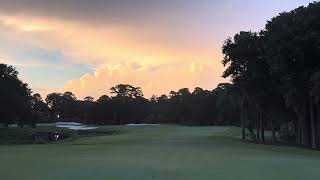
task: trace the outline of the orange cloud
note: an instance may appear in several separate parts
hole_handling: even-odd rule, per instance
[[[203,64],[195,62],[188,63],[190,62],[175,64],[165,64],[157,66],[149,65],[144,66],[136,63],[125,62],[125,63],[110,65],[105,65],[97,68],[94,74],[86,74],[77,80],[69,80],[60,91],[65,91],[69,90],[75,93],[79,97],[84,97],[88,95],[91,95],[97,98],[103,94],[109,94],[110,90],[109,89],[113,86],[120,83],[129,83],[133,85],[141,87],[146,97],[150,97],[154,94],[158,95],[167,94],[172,90],[177,90],[183,87],[186,87],[192,89],[198,86],[204,87],[210,89],[214,88],[213,84],[217,84],[218,82],[225,81],[221,78],[212,81],[212,77],[217,76],[215,72],[215,67],[211,64]]]
[[[193,88],[197,86],[212,89],[222,80],[221,75],[223,68],[220,62],[221,56],[220,49],[216,48],[217,44],[209,45],[207,39],[203,39],[200,33],[188,32],[188,29],[176,29],[166,30],[162,27],[153,26],[147,27],[139,27],[112,25],[98,26],[93,26],[79,22],[67,21],[56,19],[14,16],[0,16],[0,21],[3,25],[16,31],[15,35],[19,41],[27,41],[34,46],[49,49],[58,49],[73,62],[77,63],[86,64],[96,69],[94,74],[85,74],[77,80],[70,80],[58,90],[61,91],[72,91],[79,97],[90,95],[97,97],[103,94],[108,94],[110,87],[120,83],[126,83],[141,87],[148,98],[153,94],[161,94],[184,87]]]

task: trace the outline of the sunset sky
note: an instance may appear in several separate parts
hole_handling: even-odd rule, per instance
[[[0,62],[14,65],[20,73],[20,78],[30,86],[34,92],[40,92],[43,96],[50,92],[73,91],[80,100],[85,96],[90,95],[96,98],[104,94],[109,94],[110,87],[120,83],[124,83],[142,87],[145,96],[168,94],[170,90],[177,90],[183,87],[192,88],[199,86],[206,89],[214,89],[218,83],[225,82],[221,75],[223,71],[221,47],[225,39],[242,30],[249,30],[256,31],[262,29],[267,21],[281,12],[291,10],[301,5],[306,5],[313,0],[0,0]]]

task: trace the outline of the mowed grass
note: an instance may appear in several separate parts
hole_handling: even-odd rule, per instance
[[[0,145],[0,179],[7,180],[90,180],[99,180],[103,179],[118,180],[122,179],[141,180],[161,179],[166,180],[200,180],[204,179],[235,180],[277,180],[314,180],[320,178],[320,152],[291,147],[286,147],[250,144],[241,142],[239,138],[240,130],[234,127],[193,127],[162,125],[160,126],[126,127],[115,126],[101,127],[98,131],[117,131],[118,133],[95,136],[84,136],[57,144],[33,145]]]

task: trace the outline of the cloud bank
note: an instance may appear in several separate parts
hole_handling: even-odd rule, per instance
[[[21,73],[23,79],[27,81],[34,90],[45,94],[51,91],[73,91],[80,98],[89,95],[97,97],[103,94],[108,94],[110,87],[120,83],[130,84],[141,87],[148,98],[153,94],[159,95],[170,91],[185,87],[192,89],[197,86],[212,89],[219,83],[226,81],[220,77],[224,69],[220,62],[222,60],[221,47],[225,38],[241,30],[253,30],[262,28],[265,21],[281,11],[309,2],[305,0],[285,0],[280,2],[276,0],[262,1],[249,0],[245,2],[234,0],[220,0],[216,1],[206,0],[162,0],[54,0],[2,0],[0,7],[0,62],[15,65]]]
[[[168,94],[171,89],[176,91],[183,87],[191,88],[190,90],[199,86],[210,89],[215,88],[211,85],[224,81],[222,78],[213,80],[211,78],[219,75],[214,73],[214,67],[209,64],[200,64],[196,62],[176,64],[171,64],[155,66],[151,65],[144,66],[137,63],[124,62],[119,64],[109,65],[105,65],[97,68],[94,74],[86,74],[77,80],[69,80],[63,90],[70,90],[80,97],[84,97],[89,94],[98,95],[105,94],[110,95],[110,87],[111,87],[119,83],[130,83],[136,86],[142,87],[142,89],[146,97],[150,97],[154,94],[160,95],[163,94]]]

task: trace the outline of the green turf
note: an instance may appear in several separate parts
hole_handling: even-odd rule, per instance
[[[0,145],[0,179],[7,180],[92,180],[99,180],[104,179],[116,180],[120,179],[141,180],[161,179],[166,180],[200,180],[204,179],[233,180],[314,180],[320,178],[320,152],[290,147],[284,147],[243,143],[237,138],[240,134],[239,129],[230,127],[200,127],[166,126],[130,127],[111,126],[99,128],[100,132],[108,131],[120,133],[109,134],[97,133],[98,136],[84,136],[57,144],[35,145]]]

